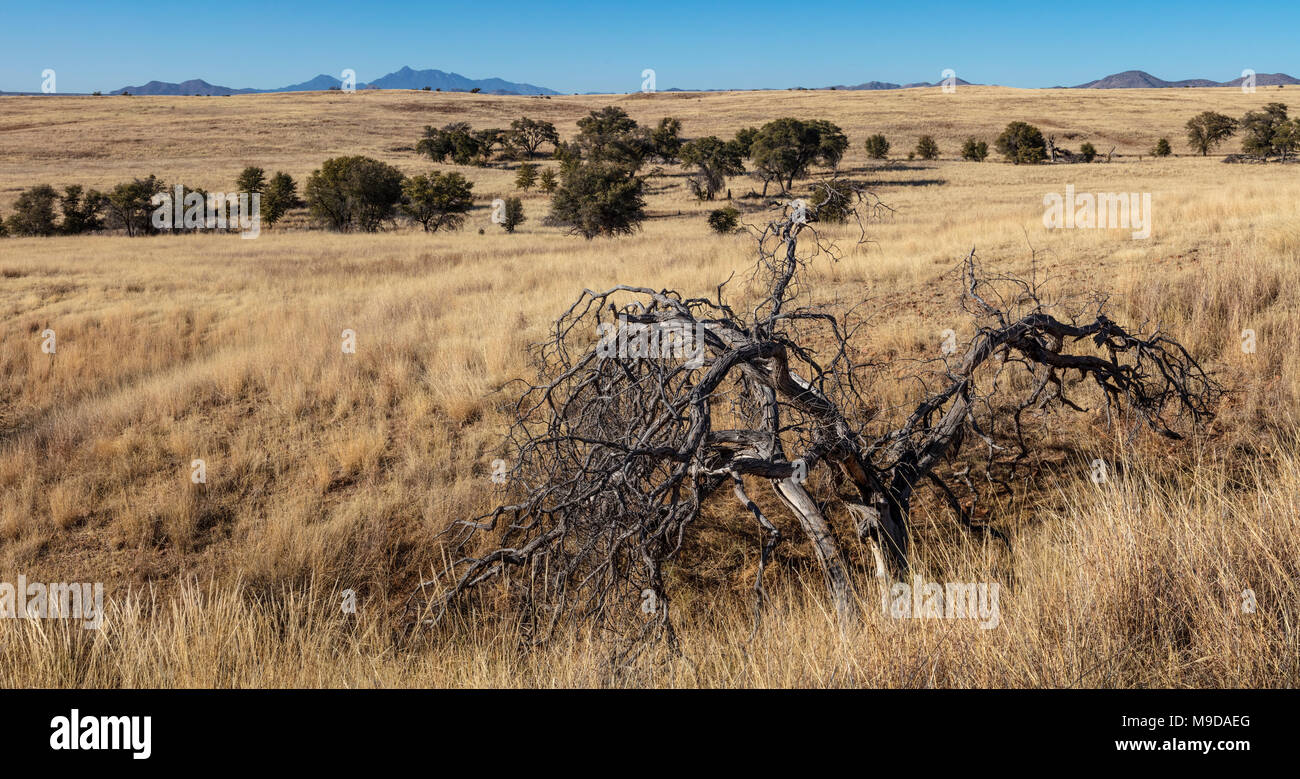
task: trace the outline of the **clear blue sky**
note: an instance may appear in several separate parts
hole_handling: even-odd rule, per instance
[[[938,81],[945,67],[970,81],[1024,87],[1072,85],[1128,69],[1141,69],[1165,79],[1238,77],[1243,68],[1300,75],[1300,4],[1094,0],[1075,2],[857,2],[661,0],[583,2],[492,0],[449,2],[247,2],[236,0],[169,5],[144,2],[30,2],[11,0],[0,14],[0,91],[40,91],[42,70],[56,69],[58,92],[106,91],[151,80],[176,81],[198,78],[229,87],[274,88],[352,67],[361,83],[405,66],[453,71],[472,78],[499,77],[567,91],[638,91],[644,67],[656,70],[658,88],[776,88],[884,81]]]

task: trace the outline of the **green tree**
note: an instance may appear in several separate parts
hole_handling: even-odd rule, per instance
[[[508,142],[514,149],[532,159],[536,154],[543,143],[557,144],[559,140],[558,134],[553,123],[542,120],[536,120],[526,117],[512,121],[508,135]]]
[[[915,153],[921,160],[933,160],[938,158],[939,154],[939,149],[935,140],[931,135],[924,135],[919,138]]]
[[[427,125],[424,130],[424,135],[416,144],[417,153],[428,155],[434,162],[444,163],[449,157],[455,165],[478,165],[484,156],[483,143],[480,137],[474,133],[468,124],[463,122],[457,122],[446,125],[440,130]]]
[[[557,186],[557,181],[556,174],[553,168],[548,167],[541,170],[539,178],[539,188],[542,193],[553,193]]]
[[[301,204],[297,193],[297,184],[291,176],[284,172],[277,172],[270,180],[261,195],[261,218],[269,226],[273,226],[291,209]]]
[[[1080,154],[1085,163],[1090,163],[1097,157],[1097,151],[1093,144],[1086,142],[1080,146]]]
[[[55,204],[59,197],[57,191],[51,186],[47,184],[31,187],[20,194],[14,206],[14,213],[7,219],[7,231],[16,236],[51,236],[57,232]]]
[[[723,208],[713,210],[708,214],[707,221],[711,229],[720,234],[732,233],[737,229],[739,220],[739,212],[735,207],[728,206]]]
[[[1161,137],[1163,138],[1159,138],[1152,150],[1152,155],[1156,157],[1166,157],[1172,155],[1172,150],[1168,139]]]
[[[1240,128],[1242,132],[1242,148],[1245,153],[1262,157],[1277,154],[1286,155],[1287,150],[1282,142],[1287,139],[1288,133],[1284,128],[1289,124],[1287,105],[1275,102],[1265,104],[1262,111],[1250,111],[1240,120]]]
[[[503,217],[500,223],[506,233],[513,233],[518,225],[526,221],[524,210],[521,198],[517,197],[506,197],[504,200]]]
[[[676,163],[684,142],[680,138],[681,123],[677,118],[665,117],[660,120],[658,125],[651,133],[650,138],[652,149],[652,154],[663,163]]]
[[[706,136],[686,143],[681,150],[682,163],[696,167],[697,171],[688,181],[695,196],[702,200],[713,200],[716,195],[725,185],[727,176],[744,174],[744,166],[738,146],[733,143],[723,141],[716,136]]]
[[[758,128],[752,127],[747,127],[737,131],[733,142],[742,157],[747,158],[751,157],[753,144],[757,137],[759,132]]]
[[[305,197],[312,216],[332,229],[344,232],[352,231],[377,232],[384,222],[393,218],[396,207],[402,198],[403,174],[392,166],[378,160],[362,156],[345,156],[326,160],[307,180],[304,190]]]
[[[609,106],[592,112],[578,121],[579,131],[569,151],[587,161],[594,163],[610,163],[627,167],[635,174],[654,150],[649,130],[640,126],[620,108]]]
[[[59,232],[71,235],[95,231],[103,228],[101,213],[105,206],[105,196],[95,190],[85,191],[81,185],[72,185],[67,187],[60,199],[60,207],[63,217]]]
[[[435,232],[443,228],[450,230],[458,229],[473,206],[472,190],[474,185],[458,172],[434,172],[428,175],[417,175],[406,180],[402,186],[402,209],[412,220],[421,224],[425,232]]]
[[[764,194],[770,181],[776,181],[782,188],[783,193],[789,191],[795,179],[806,176],[811,165],[818,163],[834,168],[839,162],[848,146],[848,139],[836,125],[824,120],[805,121],[793,118],[781,118],[768,123],[761,127],[751,146],[751,154],[756,169],[764,181]]]
[[[1046,143],[1039,128],[1021,121],[1013,121],[1007,125],[1003,132],[995,141],[995,148],[1009,161],[1015,164],[1034,164],[1042,162],[1047,156]]]
[[[566,165],[562,170],[562,182],[551,198],[551,212],[547,221],[552,224],[569,228],[570,232],[582,235],[589,239],[599,235],[613,236],[633,233],[644,219],[643,181],[626,165],[609,162],[583,162]]]
[[[873,134],[867,138],[864,145],[864,149],[870,159],[879,160],[886,159],[890,149],[890,145],[886,138],[883,134]]]
[[[847,221],[854,212],[856,197],[855,189],[851,183],[842,179],[834,179],[820,182],[813,186],[807,201],[811,214],[820,222],[842,223]]]
[[[248,166],[241,172],[236,181],[236,192],[241,193],[262,193],[266,183],[265,172],[263,168],[254,166]]]
[[[1238,125],[1237,121],[1228,116],[1211,111],[1206,111],[1188,120],[1186,128],[1189,145],[1204,156],[1210,151],[1236,132]]]
[[[152,202],[155,195],[161,194],[166,188],[164,183],[151,174],[146,179],[137,178],[130,182],[119,184],[107,194],[105,204],[109,226],[123,229],[129,237],[157,233],[151,218],[156,206]]]
[[[538,170],[538,166],[533,163],[525,162],[520,164],[515,180],[515,186],[526,192],[536,183]]]
[[[962,157],[964,160],[980,162],[984,161],[989,154],[989,150],[987,142],[973,138],[975,137],[968,137],[963,145],[962,152]]]

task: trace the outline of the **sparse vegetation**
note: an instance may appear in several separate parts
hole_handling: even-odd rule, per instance
[[[1012,164],[1034,164],[1042,162],[1047,158],[1047,144],[1038,128],[1021,121],[1010,122],[995,141],[995,148]]]

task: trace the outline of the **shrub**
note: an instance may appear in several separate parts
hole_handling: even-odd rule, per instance
[[[744,173],[744,167],[739,149],[736,144],[723,141],[716,136],[709,136],[686,143],[681,150],[681,158],[684,164],[695,166],[697,170],[688,182],[696,197],[702,200],[712,200],[726,184],[726,177]]]
[[[22,192],[14,206],[15,211],[7,220],[7,231],[16,236],[50,236],[57,232],[56,216],[54,206],[59,194],[52,186],[46,184],[34,186]]]
[[[713,210],[708,214],[707,221],[711,229],[720,234],[732,233],[737,229],[739,221],[739,212],[735,207],[728,206],[723,208]]]
[[[593,111],[577,122],[579,131],[570,147],[557,147],[557,157],[562,148],[570,161],[578,158],[594,163],[609,163],[627,167],[634,174],[654,150],[650,132],[645,128],[641,127],[620,108],[612,106]]]
[[[643,181],[627,166],[609,163],[584,162],[565,165],[562,171],[562,182],[553,195],[548,220],[551,224],[568,227],[572,233],[580,234],[589,239],[598,235],[611,235],[630,234],[638,229],[644,217]]]
[[[1160,138],[1152,150],[1152,155],[1158,157],[1166,157],[1172,154],[1170,143],[1166,138]]]
[[[883,134],[875,134],[868,137],[865,142],[864,148],[867,154],[870,159],[881,160],[886,159],[891,146]]]
[[[1080,155],[1085,163],[1090,163],[1097,157],[1097,151],[1093,144],[1086,142],[1080,146]]]
[[[837,166],[850,143],[839,127],[830,122],[822,120],[805,121],[792,118],[783,118],[765,124],[755,137],[750,150],[756,168],[765,181],[764,192],[769,181],[777,181],[786,193],[793,185],[793,181],[806,175],[810,166],[817,163],[833,168]]]
[[[928,135],[924,135],[919,138],[915,152],[918,157],[923,160],[933,160],[938,158],[939,154],[939,149],[936,142],[932,136]]]
[[[265,172],[263,168],[254,166],[248,166],[241,172],[236,181],[236,192],[243,193],[261,193],[265,187],[266,181]]]
[[[282,172],[277,172],[270,180],[262,193],[261,202],[261,218],[269,226],[273,226],[291,209],[300,205],[296,183],[289,174]]]
[[[480,137],[471,131],[470,127],[466,122],[450,123],[441,129],[436,129],[430,126],[425,126],[424,135],[416,144],[417,153],[428,155],[433,161],[443,163],[450,157],[453,163],[460,165],[478,165],[483,155],[482,141]]]
[[[132,181],[117,185],[106,196],[105,206],[108,217],[108,225],[122,229],[130,236],[152,234],[158,232],[152,222],[152,213],[154,209],[153,198],[165,190],[165,185],[152,174],[144,179],[137,178]]]
[[[503,218],[501,225],[506,233],[513,233],[518,225],[526,221],[522,201],[519,197],[508,197],[504,199],[504,207]]]
[[[557,185],[556,175],[554,169],[550,168],[545,168],[541,170],[539,178],[539,190],[544,193],[553,193]]]
[[[402,186],[402,210],[414,221],[420,224],[425,232],[436,232],[443,227],[449,230],[458,229],[473,206],[472,192],[473,184],[458,172],[433,172],[427,176],[420,175],[407,179]]]
[[[854,211],[857,198],[855,189],[849,181],[841,179],[834,179],[817,183],[813,186],[808,199],[809,211],[819,222],[841,223],[847,221]]]
[[[980,162],[984,161],[989,154],[989,150],[987,142],[980,140],[977,141],[974,137],[968,137],[964,143],[962,150],[962,157],[964,160]]]
[[[59,204],[64,218],[59,230],[66,235],[79,234],[99,230],[103,227],[101,213],[105,205],[105,196],[94,190],[87,192],[79,184],[66,187]]]
[[[680,136],[681,123],[678,119],[670,117],[664,117],[650,136],[652,154],[663,163],[675,163],[684,144]]]
[[[377,232],[383,222],[393,218],[396,206],[402,199],[403,174],[392,166],[378,160],[362,156],[348,156],[328,159],[309,178],[304,189],[306,200],[313,217],[335,230],[346,232],[354,229],[366,232]]]
[[[1034,164],[1042,162],[1046,157],[1046,143],[1039,129],[1025,122],[1013,121],[1007,125],[1003,132],[995,141],[995,148],[1009,161],[1015,164]]]
[[[535,163],[524,162],[520,164],[515,180],[515,186],[524,191],[528,191],[536,182],[538,167]]]

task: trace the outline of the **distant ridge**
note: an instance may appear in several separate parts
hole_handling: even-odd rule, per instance
[[[499,78],[473,79],[457,74],[434,69],[417,71],[405,65],[400,70],[390,73],[367,84],[357,84],[358,89],[429,89],[453,92],[469,92],[476,89],[484,93],[508,95],[559,95],[554,90],[525,83],[510,82]],[[322,91],[341,87],[342,80],[322,73],[305,82],[271,89],[235,88],[212,84],[201,79],[193,79],[177,83],[154,80],[139,86],[128,86],[109,92],[115,95],[127,92],[133,95],[207,95],[212,96],[309,91]]]
[[[1198,87],[1223,87],[1240,86],[1245,78],[1239,77],[1227,82],[1218,82],[1206,79],[1189,79],[1177,81],[1166,81],[1141,70],[1132,70],[1110,75],[1100,79],[1071,87],[1078,89],[1165,88]],[[1285,74],[1256,74],[1256,86],[1270,86],[1300,84],[1300,80]]]
[[[888,82],[871,81],[855,85],[837,85],[828,89],[851,91],[868,90],[890,90],[940,86],[942,82],[915,82],[902,85]],[[975,85],[957,77],[954,84],[966,86]]]

